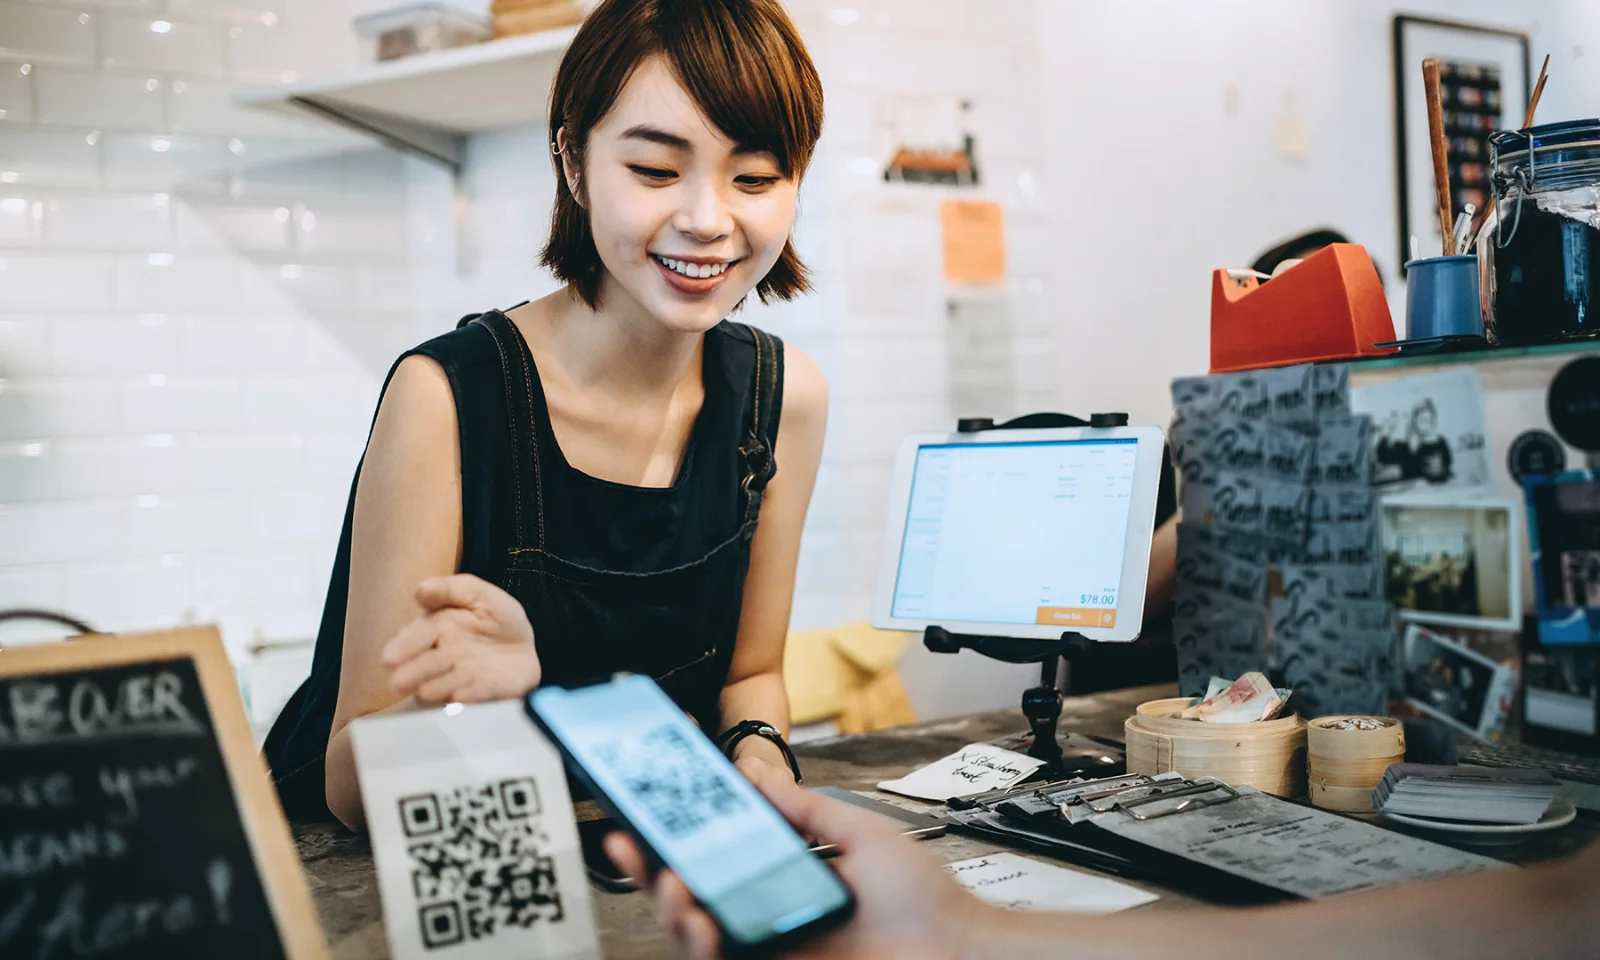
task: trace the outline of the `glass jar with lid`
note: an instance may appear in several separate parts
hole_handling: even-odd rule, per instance
[[[1489,138],[1495,208],[1479,236],[1478,249],[1485,327],[1490,340],[1498,344],[1537,344],[1600,336],[1600,120],[1594,119],[1536,126],[1526,130],[1497,132]]]

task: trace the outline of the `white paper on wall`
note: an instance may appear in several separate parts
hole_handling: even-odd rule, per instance
[[[574,816],[559,755],[513,700],[504,702],[357,720],[352,725],[353,744],[379,882],[391,955],[395,960],[477,960],[517,956],[564,960],[597,960],[601,956]]]

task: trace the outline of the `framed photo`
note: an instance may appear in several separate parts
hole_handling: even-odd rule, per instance
[[[1400,618],[1411,621],[1519,632],[1522,625],[1520,582],[1516,563],[1519,556],[1518,527],[1520,504],[1512,500],[1458,499],[1412,496],[1383,499],[1381,532],[1385,597],[1395,604]]]
[[[1484,741],[1497,742],[1502,739],[1518,683],[1517,672],[1469,649],[1460,642],[1413,624],[1408,627],[1403,640],[1403,670],[1405,693],[1409,703],[1421,711]]]
[[[1600,470],[1575,470],[1553,475],[1527,475],[1523,479],[1529,529],[1529,550],[1532,566],[1540,642],[1547,645],[1600,644]]]
[[[1494,131],[1521,128],[1531,89],[1528,34],[1511,30],[1396,14],[1393,23],[1399,216],[1399,259],[1402,277],[1409,255],[1409,237],[1417,235],[1423,256],[1437,255],[1441,247],[1421,64],[1429,56],[1441,60],[1441,89],[1453,209],[1458,214],[1469,201],[1481,212],[1490,197],[1487,136]]]
[[[1349,405],[1354,413],[1371,415],[1370,447],[1371,483],[1383,494],[1426,491],[1487,492],[1492,488],[1493,474],[1487,443],[1486,417],[1481,382],[1476,368],[1460,366],[1432,373],[1398,377],[1351,388]]]

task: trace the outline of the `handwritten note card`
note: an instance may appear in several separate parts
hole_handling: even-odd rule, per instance
[[[1020,782],[1043,765],[1041,761],[1022,754],[985,744],[973,744],[901,778],[880,782],[879,789],[915,798],[942,802],[953,797],[967,797]]]
[[[1010,853],[1000,853],[947,864],[946,868],[964,888],[983,900],[1005,908],[1031,911],[1100,914],[1120,911],[1159,899],[1155,895],[1109,879],[1060,867]]]
[[[486,960],[514,955],[560,960],[598,960],[600,955],[574,817],[558,753],[534,727],[514,700],[495,703],[357,720],[351,728],[392,956],[397,960]]]

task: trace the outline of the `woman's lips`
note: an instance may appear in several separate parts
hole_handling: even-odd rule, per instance
[[[715,276],[703,278],[690,278],[666,266],[652,255],[650,261],[671,288],[685,294],[699,296],[703,296],[716,290],[727,281],[737,261],[730,263],[727,269]]]

